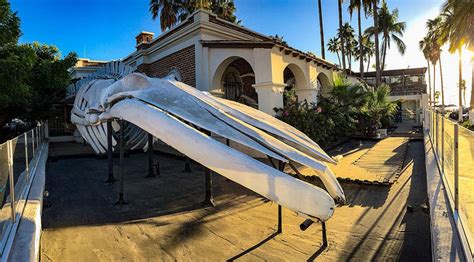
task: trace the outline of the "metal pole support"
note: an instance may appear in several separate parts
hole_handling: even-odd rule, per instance
[[[441,154],[441,168],[444,175],[444,123],[445,118],[444,115],[444,106],[443,109],[441,121]]]
[[[116,181],[114,177],[113,170],[113,155],[112,136],[112,132],[113,132],[112,128],[112,124],[109,120],[107,123],[107,143],[108,163],[108,177],[106,181],[106,183],[113,183]]]
[[[282,209],[281,205],[278,205],[278,218],[277,233],[282,233]],[[283,172],[285,167],[285,163],[281,161],[279,161],[278,166],[279,171]]]
[[[124,199],[124,174],[123,169],[124,149],[124,120],[120,120],[120,127],[119,148],[119,163],[120,181],[119,198],[116,204],[117,205],[125,205],[127,204]]]
[[[328,246],[327,237],[326,226],[325,222],[321,222],[322,226],[322,233],[323,247],[327,247]]]
[[[205,198],[202,204],[204,206],[215,206],[215,203],[213,199],[212,180],[212,174],[210,169],[206,168],[205,169]]]
[[[24,133],[24,141],[25,159],[25,167],[26,181],[29,181],[30,176],[29,167],[28,147],[28,137],[27,133]]]
[[[12,222],[15,223],[16,219],[16,202],[14,178],[13,165],[13,150],[11,140],[8,140],[7,144],[8,164],[8,168],[10,191],[11,211],[12,218]]]
[[[455,210],[459,210],[459,147],[458,128],[459,128],[457,123],[455,124],[454,125],[454,182],[455,206]]]
[[[156,177],[156,175],[153,169],[154,167],[153,143],[153,136],[152,134],[148,134],[148,156],[148,174],[146,177],[150,178],[152,177]],[[159,164],[157,167],[159,168]]]
[[[183,172],[191,173],[190,160],[190,158],[186,156],[185,157],[185,164]]]

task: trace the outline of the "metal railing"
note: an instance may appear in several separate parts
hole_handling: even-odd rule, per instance
[[[467,244],[466,253],[473,256],[474,241],[472,231],[474,227],[474,132],[461,126],[457,123],[442,115],[441,112],[434,110],[426,110],[424,114],[424,123],[425,129],[428,133],[431,141],[433,150],[448,196],[458,231],[462,241]]]
[[[36,167],[42,146],[45,140],[45,125],[40,124],[29,131],[7,141],[0,145],[0,199],[1,203],[0,216],[0,255],[2,255],[9,240],[11,235],[15,233],[19,222],[19,218],[22,216],[31,183],[34,177],[32,175]]]

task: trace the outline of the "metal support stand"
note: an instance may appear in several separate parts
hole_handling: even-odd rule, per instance
[[[282,233],[282,209],[281,205],[278,205],[278,222],[276,234]],[[286,164],[284,162],[280,161],[279,160],[278,167],[279,171],[283,172],[284,169]],[[272,163],[273,165],[273,162]]]
[[[123,168],[124,148],[124,120],[121,120],[120,127],[119,148],[119,160],[120,180],[120,185],[119,198],[116,204],[117,205],[125,205],[127,204],[124,199],[124,175]]]
[[[206,168],[205,169],[205,198],[202,204],[204,206],[215,206],[215,203],[213,199],[212,182],[212,174],[210,169]]]
[[[156,177],[156,175],[153,169],[154,168],[154,164],[153,145],[153,135],[149,134],[148,135],[148,157],[148,175],[145,177],[149,178]],[[157,165],[157,168],[159,168],[159,165]],[[159,173],[159,170],[156,172]]]
[[[108,177],[106,181],[106,183],[113,183],[116,181],[114,177],[113,170],[113,153],[112,138],[112,134],[113,130],[112,129],[112,125],[110,121],[108,121],[107,124],[107,144],[108,164]]]
[[[212,173],[210,169],[206,167],[204,167],[205,169],[205,198],[202,204],[204,206],[215,206],[215,203],[213,199],[212,182]],[[209,136],[211,136],[211,133],[208,131],[203,131]]]
[[[326,226],[325,222],[321,222],[322,228],[322,239],[323,243],[322,245],[323,247],[327,247],[328,246],[327,237],[326,230]]]
[[[185,157],[185,166],[183,172],[191,173],[190,160],[190,158],[186,156]]]

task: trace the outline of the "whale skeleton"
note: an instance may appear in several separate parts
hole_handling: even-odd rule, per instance
[[[273,117],[253,108],[231,101],[215,97],[169,77],[165,78],[152,78],[136,73],[119,61],[113,61],[89,77],[77,83],[79,87],[71,114],[71,119],[83,137],[97,153],[105,153],[107,148],[107,121],[112,121],[113,131],[123,130],[128,138],[128,146],[132,148],[148,147],[147,133],[149,133],[197,162],[216,172],[269,199],[304,216],[324,221],[330,218],[333,214],[336,203],[341,204],[345,202],[344,192],[326,163],[334,163],[333,159],[329,156],[311,139],[293,127]],[[295,163],[312,168],[317,172],[327,191],[306,182],[299,180],[261,162],[236,149],[218,141],[212,136],[207,135],[202,129],[283,162]],[[127,125],[120,126],[116,120],[126,120]],[[115,147],[118,143],[113,139],[112,143]]]

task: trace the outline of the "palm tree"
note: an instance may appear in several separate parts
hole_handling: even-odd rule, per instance
[[[431,50],[431,42],[428,36],[426,36],[422,39],[424,40],[420,40],[419,45],[420,50],[422,51],[425,58],[427,62],[428,72],[428,91],[429,99],[432,99],[431,85],[431,81],[430,56],[432,51]]]
[[[344,41],[345,45],[343,49],[341,47],[341,52],[345,51],[344,55],[347,59],[347,64],[350,72],[351,70],[352,54],[354,54],[355,48],[358,44],[359,43],[355,40],[354,31],[354,30],[349,23],[346,22],[338,31],[337,36],[339,39],[344,39]]]
[[[442,33],[441,36],[443,41],[449,41],[449,51],[452,53],[457,50],[459,54],[459,59],[458,64],[459,68],[458,85],[462,87],[462,48],[466,45],[469,49],[474,50],[474,25],[472,22],[472,15],[474,12],[474,1],[456,0],[447,0],[443,5],[441,15],[445,18],[441,29]],[[462,122],[462,91],[459,87],[459,116],[458,120]],[[470,104],[471,111],[474,107],[474,92],[471,92],[471,106]],[[474,82],[473,87],[474,89]]]
[[[371,0],[372,2],[372,14],[374,22],[373,28],[374,26],[374,28],[373,32],[375,48],[375,57],[376,61],[375,65],[376,73],[376,86],[377,88],[380,84],[381,77],[380,66],[380,61],[379,52],[380,54],[379,47],[379,39],[378,35],[379,31],[378,16],[378,8],[377,3],[378,5],[378,0]]]
[[[434,67],[437,60],[439,63],[440,72],[441,88],[441,100],[442,112],[444,116],[444,113],[444,86],[442,70],[441,55],[441,46],[444,44],[441,41],[441,32],[442,18],[439,16],[434,19],[428,19],[427,23],[428,35],[428,39],[430,42],[431,47],[430,51],[431,51],[430,57],[434,60]]]
[[[235,15],[236,9],[233,0],[157,0],[150,0],[150,7],[149,9],[152,14],[152,18],[155,19],[160,15],[160,22],[161,30],[164,31],[171,28],[179,22],[184,21],[190,14],[199,9],[209,10],[218,16],[218,17],[234,23],[240,23],[241,21],[237,19]]]
[[[358,42],[361,43],[363,40],[361,21],[361,9],[363,8],[366,15],[367,15],[367,13],[370,8],[370,0],[350,0],[350,3],[348,8],[350,13],[351,18],[354,11],[357,9],[358,15],[358,34],[359,38]],[[360,74],[363,79],[364,73],[364,59],[359,59],[360,65]],[[364,57],[363,52],[363,48],[359,48],[359,53],[358,57]]]
[[[322,7],[321,0],[318,0],[318,10],[319,18],[320,34],[321,46],[321,50],[322,58],[325,59],[325,52],[324,35],[323,20],[322,11]]]
[[[399,13],[398,9],[394,9],[391,13],[385,1],[382,4],[382,6],[378,12],[378,29],[382,35],[382,43],[381,58],[382,62],[381,67],[381,71],[383,71],[385,66],[385,60],[387,51],[390,47],[391,41],[393,40],[397,46],[398,50],[403,56],[404,52],[405,54],[406,46],[401,38],[406,28],[406,22],[398,22],[398,17]],[[365,30],[370,36],[374,35],[375,27],[370,27]]]
[[[346,69],[345,58],[345,40],[343,35],[340,39],[341,45],[342,66],[343,68],[344,74]],[[338,0],[338,6],[339,24],[339,31],[342,31],[343,24],[342,13],[342,1],[344,0]]]
[[[370,61],[371,57],[374,55],[375,49],[375,48],[374,44],[366,34],[362,38],[362,42],[358,43],[358,44],[355,51],[355,59],[360,61],[361,59],[365,62],[367,62],[367,67],[366,71],[369,71]],[[364,74],[361,74],[361,78],[362,76]]]
[[[179,18],[184,10],[183,7],[179,1],[159,0],[150,0],[150,5],[149,10],[152,14],[152,19],[155,20],[159,15],[161,31],[172,28],[177,23]]]
[[[328,52],[329,51],[333,53],[336,53],[339,63],[340,66],[341,64],[341,59],[339,55],[339,51],[341,50],[340,46],[341,47],[340,43],[339,38],[335,37],[331,38],[330,37],[328,44],[327,43],[328,48]]]

